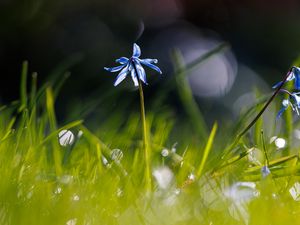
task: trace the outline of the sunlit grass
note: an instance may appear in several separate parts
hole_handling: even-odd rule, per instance
[[[162,89],[162,93],[173,89],[177,92],[186,116],[185,122],[178,120],[171,108],[166,107],[159,111],[150,104],[147,110],[147,125],[151,158],[152,185],[150,193],[146,187],[148,183],[145,174],[146,167],[143,158],[143,143],[140,128],[140,117],[134,111],[128,115],[121,115],[118,111],[110,113],[110,117],[93,131],[85,124],[82,117],[67,123],[57,123],[55,108],[55,102],[64,80],[53,78],[39,89],[36,85],[37,74],[32,75],[30,86],[28,82],[28,63],[23,64],[20,100],[0,108],[0,224],[6,225],[63,224],[156,224],[299,224],[298,219],[300,211],[300,190],[298,154],[300,145],[293,133],[300,125],[292,122],[292,115],[288,113],[285,119],[286,124],[279,133],[274,129],[263,133],[265,120],[263,116],[246,135],[242,136],[233,148],[229,148],[236,139],[236,135],[250,122],[268,99],[257,92],[257,102],[243,113],[238,120],[229,127],[222,127],[220,123],[210,126],[205,121],[195,102],[188,85],[184,80],[186,75],[179,52],[175,52],[174,59],[177,73],[174,80],[169,80],[168,89]],[[287,145],[279,147],[271,139],[275,135],[286,139]],[[263,178],[261,171],[267,159],[271,174]],[[163,96],[152,102],[154,106],[163,105]],[[72,132],[73,136],[69,133],[62,137],[61,132],[66,130]],[[275,124],[276,111],[270,114]],[[58,138],[64,138],[63,146]],[[196,62],[202,62],[201,57]]]

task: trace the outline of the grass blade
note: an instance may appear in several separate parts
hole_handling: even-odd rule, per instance
[[[186,79],[186,69],[184,65],[182,56],[179,50],[174,50],[173,54],[174,64],[175,70],[179,72],[176,75],[176,81],[178,93],[182,103],[188,115],[191,119],[193,121],[193,125],[200,138],[205,140],[207,137],[207,130],[205,122],[196,102],[193,96],[192,92],[188,83]]]
[[[213,127],[210,134],[206,145],[204,150],[201,162],[197,170],[196,176],[199,177],[201,176],[204,168],[205,162],[206,164],[207,159],[212,147],[215,137],[218,125],[216,124],[218,123],[214,123]]]
[[[28,66],[28,62],[26,61],[24,61],[22,65],[21,79],[20,86],[20,98],[21,102],[19,110],[20,113],[23,109],[27,108],[27,82]]]

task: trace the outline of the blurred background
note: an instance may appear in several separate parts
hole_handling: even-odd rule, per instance
[[[63,88],[57,103],[59,117],[71,116],[89,116],[107,111],[117,110],[124,101],[130,102],[123,109],[137,109],[135,103],[138,96],[129,78],[117,88],[112,87],[116,75],[103,70],[103,66],[115,66],[114,60],[119,57],[132,55],[132,43],[137,42],[142,48],[142,58],[157,58],[164,75],[147,70],[150,85],[145,88],[147,105],[158,97],[164,97],[158,107],[167,105],[174,108],[177,113],[181,114],[181,107],[173,90],[164,91],[170,86],[174,72],[171,56],[172,49],[179,49],[187,65],[210,51],[225,43],[227,47],[188,72],[188,79],[195,97],[201,109],[209,120],[226,117],[230,118],[239,112],[240,108],[254,99],[250,92],[256,87],[267,93],[271,91],[270,87],[282,77],[300,53],[300,12],[300,2],[296,0],[250,0],[151,0],[127,0],[123,1],[111,0],[63,0],[57,1],[35,0],[0,0],[0,66],[1,70],[0,93],[0,102],[5,103],[18,98],[21,66],[23,60],[28,60],[31,72],[38,72],[39,84],[45,83],[50,76],[60,69],[71,73]],[[87,112],[79,109],[88,108]]]

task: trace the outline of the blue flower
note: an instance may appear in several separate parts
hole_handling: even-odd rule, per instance
[[[285,82],[286,82],[290,81],[295,80],[294,86],[296,90],[300,90],[300,68],[298,67],[293,66],[291,69],[290,73],[288,77]],[[273,86],[274,89],[278,88],[282,83],[284,81],[281,81],[279,82]]]
[[[282,107],[277,114],[276,119],[277,117],[277,119],[281,117],[282,115],[286,110],[290,104],[290,101],[288,99],[284,99],[282,102]]]
[[[298,95],[300,92],[296,93],[289,93],[288,91],[284,90],[285,92],[289,94],[289,99],[284,99],[282,102],[283,107],[280,110],[277,115],[277,118],[281,117],[281,116],[289,106],[291,106],[293,111],[297,111],[296,112],[298,116],[300,115],[299,111],[300,107],[300,97]]]
[[[267,167],[269,166],[263,166],[261,169],[261,173],[263,178],[266,178],[270,173],[271,175],[271,172],[269,168]]]
[[[135,86],[139,85],[138,79],[140,79],[143,83],[147,84],[146,75],[145,71],[142,65],[144,65],[150,67],[150,68],[155,70],[161,74],[162,74],[162,72],[155,64],[159,61],[156,59],[140,59],[141,54],[141,50],[139,46],[135,43],[134,42],[133,49],[133,53],[131,57],[130,58],[122,57],[116,60],[117,63],[122,64],[119,66],[110,68],[106,67],[104,67],[104,69],[110,72],[119,72],[119,73],[114,83],[114,86],[116,86],[124,80],[129,73],[131,74],[131,77]]]

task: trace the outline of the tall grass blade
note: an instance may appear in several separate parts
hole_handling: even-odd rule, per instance
[[[217,131],[217,127],[218,127],[217,123],[214,123],[213,127],[210,134],[206,145],[204,150],[201,162],[197,170],[196,175],[198,177],[200,177],[201,176],[206,162],[209,154],[211,150],[215,137]]]
[[[190,118],[191,118],[192,124],[201,139],[204,140],[208,137],[206,125],[202,115],[194,98],[191,90],[187,80],[186,79],[186,68],[184,64],[182,56],[179,50],[174,50],[172,55],[174,63],[175,71],[178,71],[175,78],[176,79],[176,83],[177,91],[185,110]]]

